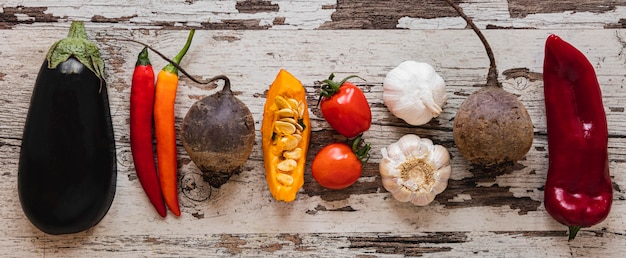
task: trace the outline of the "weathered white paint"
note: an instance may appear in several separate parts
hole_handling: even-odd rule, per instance
[[[478,27],[483,29],[490,25],[505,28],[526,28],[549,29],[579,29],[602,28],[608,24],[613,24],[619,21],[621,18],[626,17],[626,6],[617,6],[614,11],[600,13],[584,12],[575,12],[571,11],[559,13],[545,13],[531,14],[522,18],[511,17],[508,8],[508,4],[506,0],[491,1],[477,0],[459,4],[470,18],[471,17]],[[426,19],[405,17],[399,20],[398,28],[409,29],[439,29],[462,28],[466,28],[466,24],[462,17]]]
[[[32,254],[46,250],[68,255],[55,247],[69,245],[78,252],[71,255],[101,255],[109,249],[118,251],[123,255],[133,255],[133,248],[150,248],[136,253],[150,255],[165,247],[165,255],[191,255],[208,254],[202,251],[194,252],[175,245],[192,246],[205,240],[204,234],[241,234],[246,242],[263,245],[264,234],[312,234],[310,248],[322,252],[336,252],[323,244],[329,234],[350,235],[354,232],[395,234],[411,234],[419,232],[474,232],[469,243],[453,245],[454,251],[445,255],[466,254],[468,249],[480,247],[490,251],[487,255],[499,256],[507,254],[510,246],[530,244],[547,246],[527,251],[537,255],[566,254],[547,247],[564,242],[562,237],[525,237],[517,235],[487,233],[502,231],[560,231],[565,229],[549,217],[542,207],[523,216],[509,207],[478,207],[449,209],[435,203],[422,208],[395,201],[381,187],[378,194],[355,195],[341,201],[329,202],[301,193],[294,203],[274,202],[265,186],[259,133],[253,154],[244,172],[218,190],[214,189],[210,199],[198,203],[182,196],[183,216],[160,219],[149,205],[135,177],[128,142],[128,101],[130,77],[139,45],[103,39],[128,34],[125,30],[108,29],[96,31],[88,25],[90,36],[96,35],[106,61],[114,64],[107,67],[106,74],[110,83],[110,98],[118,150],[118,190],[113,206],[103,221],[89,232],[65,237],[45,237],[28,223],[21,211],[16,192],[17,163],[20,139],[31,89],[40,63],[50,44],[64,34],[64,29],[34,30],[26,34],[21,30],[0,31],[5,41],[0,43],[1,57],[5,60],[1,72],[6,74],[0,84],[2,102],[1,123],[2,180],[0,184],[4,208],[0,212],[3,226],[1,241],[15,253]],[[193,75],[206,78],[222,73],[232,77],[233,88],[250,108],[259,129],[264,98],[260,97],[280,68],[287,68],[309,88],[332,71],[342,74],[360,73],[372,86],[366,94],[371,103],[381,103],[381,81],[388,70],[406,58],[413,58],[432,63],[447,80],[450,100],[439,120],[440,128],[449,128],[456,109],[464,97],[455,96],[455,92],[471,92],[476,89],[465,86],[481,83],[484,79],[486,59],[472,32],[465,30],[421,31],[304,31],[198,31],[191,49],[182,64]],[[624,79],[624,58],[617,55],[623,47],[617,40],[614,30],[579,30],[574,33],[570,31],[556,31],[585,52],[591,60],[597,60],[599,79],[605,90],[606,106],[623,107],[624,94],[620,89]],[[492,42],[501,71],[524,66],[534,72],[541,72],[541,64],[537,63],[547,31],[486,31]],[[525,161],[520,162],[528,167],[497,178],[496,182],[481,184],[476,187],[510,186],[515,196],[541,201],[546,165],[545,153],[532,148]],[[625,247],[625,202],[616,199],[610,218],[592,229],[606,229],[605,237],[593,237],[584,231],[573,245],[602,244],[607,254],[616,254]],[[364,136],[372,141],[374,151],[371,162],[376,163],[381,158],[377,150],[412,130],[387,124],[391,115],[383,108],[374,108],[375,125]],[[512,80],[505,80],[506,88],[518,93],[529,108],[537,132],[545,133],[540,81],[529,82],[521,88]],[[186,35],[186,31],[162,31],[134,37],[171,54],[175,53]],[[623,188],[626,183],[623,173],[625,140],[612,137],[609,145],[616,185]],[[182,118],[193,100],[189,97],[208,94],[188,80],[182,80],[177,101],[177,117]],[[453,148],[453,179],[459,180],[471,175],[465,162]],[[624,135],[624,111],[608,113],[611,134]],[[450,132],[425,130],[424,136],[442,140],[451,137]],[[183,166],[180,173],[186,175],[199,172],[192,162]],[[313,131],[330,128],[319,118],[314,117]],[[536,137],[535,147],[546,146],[545,137]],[[123,240],[136,237],[157,239],[153,242]],[[156,69],[165,63],[153,54],[152,58]],[[330,211],[345,206],[353,207],[354,212]],[[331,39],[354,42],[349,45],[336,45]],[[472,196],[458,195],[454,201],[472,200]],[[232,42],[219,40],[221,35],[238,38]],[[624,198],[624,192],[616,192],[616,198]],[[247,249],[246,254],[254,255],[256,251]],[[179,147],[179,154],[185,156],[184,150]],[[316,210],[321,205],[328,211]],[[23,46],[22,41],[33,42]]]
[[[110,19],[122,19],[127,21],[118,22],[117,27],[161,27],[154,23],[171,22],[179,26],[185,24],[191,26],[199,26],[203,23],[221,23],[231,20],[244,20],[249,19],[258,20],[258,26],[267,26],[271,29],[316,29],[326,22],[331,21],[331,16],[335,10],[331,7],[336,6],[336,1],[328,0],[316,0],[312,1],[296,0],[279,0],[270,2],[279,6],[279,12],[265,12],[241,13],[236,9],[237,0],[212,1],[200,1],[196,0],[182,1],[169,0],[165,1],[134,0],[122,1],[90,1],[86,3],[79,1],[55,1],[51,0],[31,1],[7,0],[0,7],[47,7],[46,14],[58,17],[62,20],[91,20],[95,15]],[[603,28],[608,24],[616,24],[626,16],[626,7],[623,2],[613,10],[600,13],[580,11],[579,12],[569,11],[561,13],[531,13],[522,18],[511,17],[507,0],[488,1],[484,0],[464,0],[460,5],[481,29],[491,25],[503,27],[549,29],[578,29]],[[399,20],[398,28],[419,29],[437,29],[462,28],[466,24],[459,18],[442,18],[426,19],[405,17]],[[34,17],[26,15],[20,15],[19,20],[24,21],[33,21]],[[274,24],[275,18],[284,18],[284,24]],[[617,5],[621,1],[611,1]]]
[[[301,80],[309,91],[309,103],[314,112],[316,84],[333,72],[340,75],[359,74],[368,82],[358,82],[372,105],[374,124],[364,137],[372,143],[373,150],[369,165],[375,167],[380,158],[378,150],[409,132],[450,145],[453,171],[451,180],[458,181],[473,177],[472,169],[453,146],[451,127],[456,110],[467,94],[477,90],[472,85],[484,83],[488,62],[481,44],[457,17],[428,20],[432,25],[406,20],[414,30],[310,30],[329,20],[332,10],[320,9],[322,5],[333,5],[327,1],[277,1],[286,24],[263,31],[199,30],[181,66],[198,78],[208,78],[218,74],[228,75],[239,98],[249,106],[256,122],[257,144],[243,171],[205,200],[193,200],[181,193],[182,216],[161,219],[149,204],[135,175],[128,139],[129,84],[139,45],[112,39],[126,37],[146,42],[171,56],[177,52],[188,32],[184,30],[160,30],[150,22],[157,20],[200,22],[210,13],[222,18],[252,18],[270,22],[275,14],[236,14],[235,1],[196,1],[191,5],[181,1],[121,1],[116,5],[106,1],[60,3],[56,1],[8,1],[0,6],[50,6],[47,12],[88,20],[94,14],[117,17],[139,14],[128,23],[86,23],[89,38],[95,40],[105,60],[118,157],[118,187],[113,206],[102,222],[87,232],[64,236],[47,236],[31,226],[22,212],[17,195],[17,169],[22,130],[36,74],[50,44],[66,35],[69,22],[24,24],[0,32],[0,183],[0,248],[6,256],[102,257],[243,255],[248,256],[338,256],[420,254],[449,256],[508,257],[620,257],[626,250],[626,136],[626,93],[623,89],[626,78],[626,30],[588,29],[598,27],[595,20],[582,14],[545,14],[555,20],[564,16],[589,21],[579,26],[572,20],[550,28],[551,22],[529,22],[530,16],[518,21],[502,16],[504,2],[474,1],[463,5],[482,24],[506,26],[507,22],[546,28],[537,30],[486,30],[485,34],[494,49],[500,73],[515,68],[526,68],[532,73],[542,73],[543,44],[548,34],[557,33],[583,51],[595,66],[603,92],[610,132],[609,147],[610,166],[616,188],[613,209],[607,220],[589,229],[583,229],[575,241],[566,242],[565,227],[553,221],[541,205],[525,213],[519,208],[510,207],[527,200],[542,202],[547,162],[542,82],[521,77],[507,79],[501,74],[500,79],[507,90],[519,95],[532,117],[536,133],[533,147],[519,168],[492,180],[482,181],[471,187],[457,186],[459,193],[446,200],[438,200],[425,208],[395,201],[380,185],[374,192],[353,194],[337,201],[327,201],[320,195],[308,196],[304,190],[292,204],[273,201],[265,183],[259,132],[265,91],[280,68],[285,68]],[[408,58],[432,64],[446,80],[449,99],[442,115],[430,124],[420,127],[409,127],[388,112],[382,102],[382,81],[388,70]],[[197,97],[213,93],[183,77],[179,90],[176,113],[179,122]],[[483,198],[494,185],[508,188],[515,200],[496,207],[478,204],[455,208],[444,206],[442,202],[470,203]],[[193,163],[186,163],[179,171],[183,180],[197,179],[198,170]],[[319,136],[331,128],[313,113],[312,128]],[[600,23],[624,16],[624,8],[619,7],[614,13],[597,14]],[[156,70],[163,67],[165,62],[152,53],[151,58]],[[376,173],[363,176],[360,182],[377,182]],[[187,157],[184,149],[179,145],[181,162]],[[156,13],[149,12],[142,6],[150,6]],[[348,206],[354,211],[339,211]]]

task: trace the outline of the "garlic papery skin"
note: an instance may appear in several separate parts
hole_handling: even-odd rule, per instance
[[[435,145],[430,139],[422,138],[412,134],[407,134],[394,143],[385,148],[381,148],[382,158],[379,168],[384,188],[391,193],[394,198],[402,202],[411,202],[416,205],[420,206],[424,206],[432,202],[436,195],[440,193],[446,189],[451,172],[450,158],[449,153],[446,148],[440,145]]]
[[[422,125],[428,123],[431,119],[440,115],[442,111],[442,107],[446,104],[447,98],[445,87],[445,82],[441,76],[437,74],[433,67],[426,63],[411,61],[405,61],[389,72],[383,82],[383,99],[384,103],[394,116],[402,119],[407,123],[411,125]]]

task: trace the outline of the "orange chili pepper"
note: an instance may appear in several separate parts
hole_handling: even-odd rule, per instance
[[[170,63],[163,68],[158,74],[155,89],[155,95],[154,116],[158,170],[160,183],[165,201],[168,207],[176,216],[180,216],[180,210],[178,198],[177,173],[177,151],[175,125],[174,107],[178,82],[178,69],[174,65]],[[186,44],[172,60],[174,64],[179,64],[183,57],[189,49],[195,30],[192,29],[189,33]]]

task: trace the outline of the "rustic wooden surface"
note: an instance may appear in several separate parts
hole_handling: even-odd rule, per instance
[[[374,0],[258,1],[171,1],[125,0],[98,1],[6,0],[0,4],[0,221],[0,255],[12,257],[193,256],[363,256],[594,257],[621,257],[626,251],[626,174],[626,90],[626,0],[570,0],[548,1],[518,0],[457,0],[483,30],[493,47],[504,87],[519,96],[528,109],[535,127],[535,140],[527,157],[500,174],[473,168],[459,155],[452,139],[451,125],[459,104],[485,80],[488,60],[477,37],[443,1]],[[110,211],[100,224],[85,232],[61,236],[46,235],[34,228],[24,216],[17,195],[17,170],[22,131],[37,71],[51,43],[65,36],[71,20],[85,20],[88,36],[98,44],[104,57],[117,147],[118,169],[117,193]],[[128,125],[130,79],[139,45],[117,39],[130,38],[148,43],[171,56],[179,50],[190,27],[198,30],[182,66],[195,77],[208,78],[222,73],[230,77],[237,96],[248,105],[254,116],[258,139],[244,170],[219,189],[209,189],[179,143],[181,217],[160,218],[149,204],[136,177],[129,146]],[[548,34],[556,33],[582,50],[595,66],[603,92],[609,127],[609,156],[615,196],[612,212],[604,222],[581,231],[575,241],[567,242],[566,228],[553,220],[543,208],[543,190],[547,167],[547,146],[541,75],[543,44]],[[280,68],[285,68],[301,80],[309,92],[313,134],[303,189],[293,203],[275,202],[265,184],[259,128],[266,91]],[[315,105],[319,82],[333,72],[339,75],[359,74],[368,82],[359,82],[372,106],[374,123],[365,136],[374,148],[360,181],[346,190],[336,191],[323,190],[310,176],[310,162],[321,146],[341,138],[322,119]],[[378,173],[379,149],[412,132],[449,148],[453,169],[448,188],[426,208],[396,201],[382,187]],[[382,81],[388,71],[407,58],[432,64],[446,81],[449,100],[440,117],[421,127],[409,126],[391,115],[382,102]],[[178,93],[176,112],[178,124],[194,101],[213,92],[213,88],[200,87],[183,76]],[[166,62],[152,55],[154,67],[159,70]]]

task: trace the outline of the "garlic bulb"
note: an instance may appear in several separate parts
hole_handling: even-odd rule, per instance
[[[442,145],[434,145],[432,141],[412,134],[409,134],[402,137],[396,142],[381,150],[383,158],[380,163],[379,168],[384,188],[392,194],[394,198],[402,202],[411,202],[416,205],[423,206],[428,204],[434,200],[435,196],[446,189],[451,172],[450,159],[448,151]]]
[[[445,90],[445,83],[442,77],[438,75],[432,66],[428,64],[414,61],[405,61],[389,72],[383,82],[383,101],[392,114],[408,123],[412,125],[422,125],[428,123],[431,119],[440,115],[447,100],[447,96]]]

